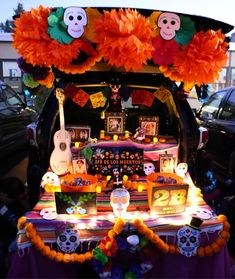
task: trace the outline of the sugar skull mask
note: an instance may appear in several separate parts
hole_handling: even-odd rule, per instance
[[[43,219],[50,220],[56,219],[58,215],[57,216],[56,209],[54,208],[44,208],[40,211],[40,215],[41,215]]]
[[[110,203],[113,209],[114,214],[118,217],[121,216],[123,216],[126,212],[129,205],[130,199],[130,195],[128,191],[124,188],[116,188],[118,189],[114,189],[111,193],[110,199]]]
[[[176,166],[175,170],[177,175],[183,178],[184,178],[188,170],[188,166],[187,163],[180,163]]]
[[[144,171],[145,175],[148,175],[155,172],[155,167],[153,163],[149,162],[145,162],[144,165]]]
[[[77,7],[70,7],[65,10],[63,19],[65,24],[67,25],[67,31],[69,35],[73,38],[78,38],[82,36],[84,32],[84,26],[87,25],[87,16],[85,10],[81,8]]]
[[[72,253],[76,250],[80,243],[80,237],[78,229],[68,228],[60,234],[59,235],[57,238],[57,245],[59,246],[60,250],[66,253]]]
[[[48,184],[56,186],[60,186],[60,180],[58,176],[58,175],[53,172],[47,172],[43,175],[42,179],[41,186],[43,189],[47,183]]]
[[[166,40],[170,40],[174,38],[176,34],[176,30],[177,32],[180,28],[180,17],[177,15],[173,13],[168,13],[167,12],[160,14],[160,15],[158,19],[157,24],[160,29],[160,34],[162,38]]]
[[[180,252],[180,253],[187,257],[190,257],[196,255],[200,242],[200,231],[189,226],[185,226],[178,230],[177,235],[177,244],[179,248]]]

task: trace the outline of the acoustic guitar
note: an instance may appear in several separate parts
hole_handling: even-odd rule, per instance
[[[54,135],[54,149],[50,157],[50,166],[54,173],[58,175],[62,175],[68,172],[71,163],[72,155],[70,147],[71,141],[71,136],[69,132],[65,130],[64,113],[63,106],[64,98],[63,89],[57,87],[56,92],[56,97],[58,101],[59,106],[60,124],[60,130],[56,131]]]

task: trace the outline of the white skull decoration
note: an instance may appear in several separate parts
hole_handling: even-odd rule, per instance
[[[60,234],[57,238],[57,245],[59,246],[60,250],[66,253],[72,253],[76,250],[80,243],[80,237],[79,232],[77,229],[73,228],[67,228],[65,231]]]
[[[43,175],[41,183],[41,187],[44,188],[46,184],[49,184],[55,186],[60,186],[60,180],[58,176],[58,175],[53,172],[47,172]]]
[[[153,163],[149,162],[144,162],[144,172],[146,176],[150,174],[155,172],[155,167]]]
[[[56,219],[58,215],[57,216],[56,209],[54,208],[45,208],[40,211],[40,215],[41,215],[43,219],[50,220]]]
[[[182,254],[187,257],[190,257],[196,255],[200,242],[200,231],[189,226],[185,226],[183,227],[177,231],[177,244],[181,254]]]
[[[83,35],[84,31],[84,26],[87,25],[87,16],[85,10],[81,8],[77,7],[70,7],[65,10],[63,19],[65,24],[67,25],[67,31],[69,35],[73,38],[79,38]]]
[[[157,24],[160,29],[160,34],[162,38],[166,40],[170,40],[174,38],[176,34],[176,30],[177,32],[180,28],[180,17],[177,15],[173,13],[168,13],[167,12],[160,14],[160,15],[158,19]]]
[[[196,209],[193,213],[193,215],[203,220],[207,220],[212,218],[212,213],[209,209],[205,208],[200,208]]]
[[[130,202],[130,195],[128,191],[124,188],[115,188],[111,193],[110,199],[110,203],[113,209],[114,214],[118,217],[121,216],[123,216],[126,212]]]
[[[187,163],[180,163],[176,166],[175,170],[176,174],[182,178],[184,178],[188,170],[188,166]]]

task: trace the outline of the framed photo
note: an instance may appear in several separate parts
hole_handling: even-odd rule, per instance
[[[144,129],[145,133],[145,136],[154,136],[158,135],[159,119],[159,117],[157,116],[140,116],[139,119],[139,126]]]
[[[105,124],[106,128],[106,133],[109,134],[122,134],[124,133],[125,125],[125,118],[123,114],[121,113],[106,113],[106,120]]]
[[[66,125],[66,130],[70,133],[71,137],[71,141],[74,142],[86,142],[90,138],[91,132],[91,128],[90,126],[86,126]]]
[[[73,173],[75,174],[79,173],[80,174],[86,174],[87,172],[87,167],[85,158],[77,157],[76,159],[76,157],[72,159]]]
[[[173,157],[173,154],[161,154],[159,155],[160,161],[160,172],[167,173],[173,173],[175,168],[176,162],[176,157]]]

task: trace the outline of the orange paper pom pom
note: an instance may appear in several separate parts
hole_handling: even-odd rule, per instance
[[[208,30],[207,32],[201,31],[195,34],[190,43],[182,48],[173,58],[174,64],[174,68],[181,78],[182,81],[196,84],[200,86],[203,83],[207,84],[212,82],[219,77],[219,73],[226,64],[227,60],[227,56],[226,52],[228,48],[228,43],[224,41],[226,36],[219,30],[219,31]]]
[[[93,39],[98,44],[97,47],[99,52],[108,63],[117,67],[124,67],[127,72],[132,69],[135,71],[141,68],[143,64],[147,64],[147,60],[150,59],[153,48],[151,43],[151,39],[153,35],[153,31],[151,28],[150,22],[143,16],[135,10],[127,9],[126,10],[120,9],[117,11],[113,9],[109,12],[105,11],[103,16],[95,21],[94,28],[95,33]]]
[[[74,40],[69,44],[60,44],[57,40],[51,39],[47,32],[48,26],[48,22],[47,20],[51,10],[50,8],[45,8],[40,5],[38,9],[33,9],[29,12],[22,13],[19,18],[14,21],[15,26],[13,36],[13,46],[17,49],[19,54],[23,56],[27,63],[34,65],[48,66],[49,67],[53,65],[57,67],[64,65],[68,65],[76,58],[79,51],[80,40]]]

